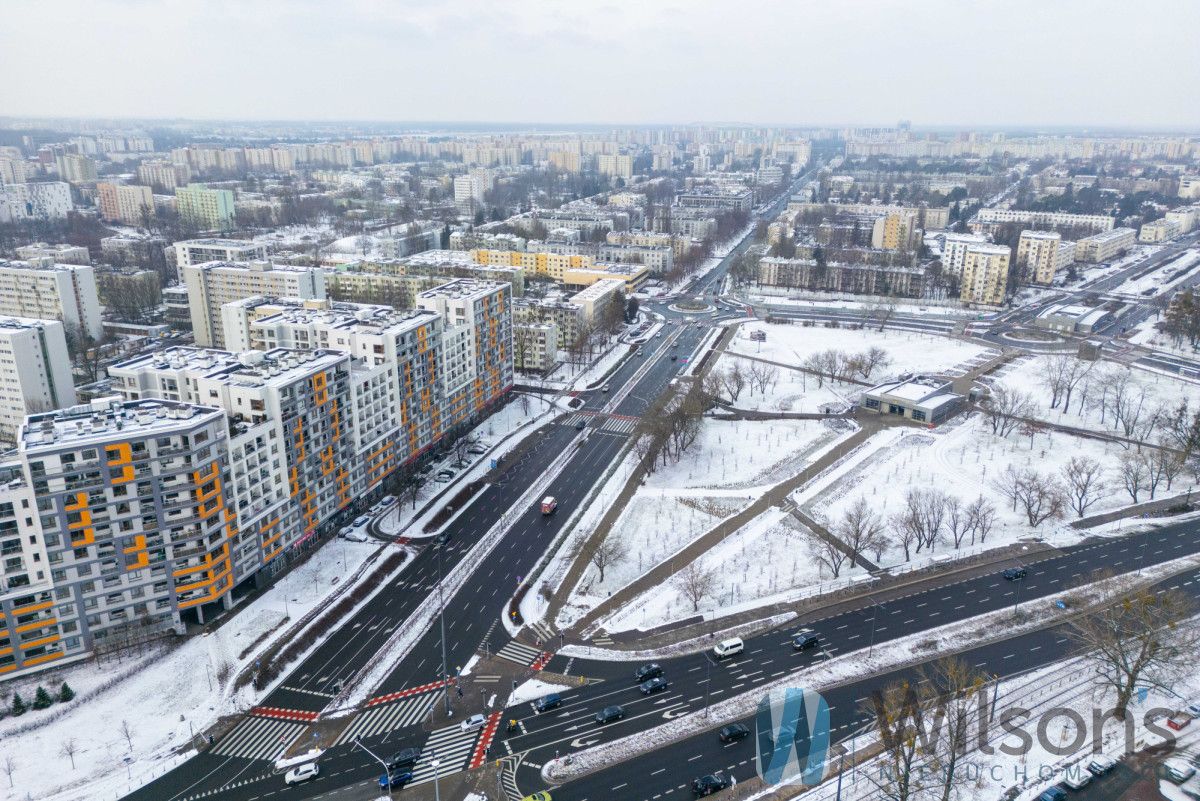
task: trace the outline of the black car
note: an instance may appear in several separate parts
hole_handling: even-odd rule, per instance
[[[621,719],[625,716],[625,712],[621,706],[617,705],[613,705],[605,708],[595,714],[595,720],[597,724],[604,724]]]
[[[580,431],[584,429],[586,425],[586,420],[581,420],[576,423],[575,429]]]
[[[664,671],[661,666],[656,663],[651,663],[639,667],[635,672],[635,681],[640,684],[650,679],[662,676]]]
[[[718,731],[718,735],[721,742],[726,743],[736,742],[746,738],[750,735],[750,729],[743,724],[735,723],[724,727]]]
[[[1022,567],[1007,568],[1003,573],[1003,577],[1007,580],[1012,581],[1025,578],[1027,574],[1026,568]]]
[[[666,690],[670,684],[664,676],[659,676],[643,682],[640,686],[640,690],[644,695],[648,695],[658,691]]]
[[[803,650],[815,647],[819,644],[819,637],[815,632],[809,631],[801,631],[795,633],[792,637],[792,647],[796,650]]]
[[[672,353],[670,357],[671,362],[672,361],[676,361],[678,357],[677,356],[676,354]]]
[[[710,774],[699,778],[693,781],[692,786],[693,795],[697,797],[707,796],[731,786],[731,780],[722,774]]]
[[[392,755],[387,761],[387,769],[391,771],[412,766],[416,763],[420,756],[421,752],[420,748],[410,747],[402,750]]]
[[[562,700],[560,696],[556,692],[533,701],[533,705],[536,712],[541,713],[561,706]]]

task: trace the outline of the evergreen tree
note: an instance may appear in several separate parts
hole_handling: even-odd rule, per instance
[[[27,710],[26,705],[18,693],[14,692],[11,705],[11,713],[15,716],[23,715]]]
[[[66,702],[72,700],[75,696],[74,692],[64,680],[59,691],[58,698],[59,702]]]
[[[36,690],[35,697],[32,703],[32,708],[36,710],[45,709],[54,703],[53,699],[43,686],[39,685]]]

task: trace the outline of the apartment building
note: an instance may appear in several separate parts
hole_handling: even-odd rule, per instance
[[[65,219],[72,210],[73,206],[69,184],[62,182],[32,182],[0,185],[0,223],[22,222],[28,220],[56,220]]]
[[[941,262],[946,273],[955,276],[961,276],[967,252],[971,247],[990,244],[988,238],[982,235],[959,233],[938,233],[933,238],[940,248]]]
[[[897,297],[922,297],[925,282],[925,269],[898,265],[846,264],[833,262],[822,266],[812,259],[765,257],[759,260],[757,285],[784,288],[798,288],[810,291],[837,292]]]
[[[521,372],[544,373],[558,364],[558,345],[559,337],[557,326],[552,322],[514,322],[513,329],[514,351],[514,369]]]
[[[685,255],[691,247],[693,243],[690,239],[664,232],[658,232],[635,230],[636,231],[609,232],[606,237],[608,245],[631,245],[654,248],[670,248],[674,258],[679,258]]]
[[[56,156],[55,162],[60,178],[69,183],[76,184],[95,182],[97,178],[97,170],[95,161],[85,155],[69,153],[61,153]]]
[[[106,221],[119,222],[131,225],[142,225],[146,217],[152,217],[154,213],[154,200],[149,186],[116,184],[108,182],[101,182],[96,185],[97,195],[97,203],[101,218]]]
[[[65,243],[50,244],[43,242],[39,242],[17,248],[15,252],[18,260],[49,260],[61,264],[71,264],[86,265],[91,263],[90,253],[87,247],[70,245]]]
[[[613,177],[618,177],[626,181],[632,180],[633,174],[633,156],[625,154],[598,154],[597,159],[597,171],[602,175]]]
[[[1179,178],[1177,196],[1182,199],[1200,199],[1200,175],[1184,175]]]
[[[1176,219],[1165,218],[1145,223],[1139,229],[1138,241],[1142,243],[1160,243],[1180,236],[1183,232],[1182,224]]]
[[[965,303],[989,305],[1001,305],[1006,298],[1011,254],[1010,248],[998,245],[977,245],[967,250],[960,283],[960,300]]]
[[[117,265],[165,266],[166,258],[164,253],[167,243],[163,237],[149,234],[122,233],[100,239],[103,262]]]
[[[525,252],[483,250],[471,250],[471,258],[478,264],[500,267],[518,267],[529,274],[545,276],[563,285],[582,288],[600,280],[615,278],[625,281],[629,292],[637,291],[650,278],[650,271],[644,264],[600,264],[590,255],[575,253]]]
[[[235,228],[235,196],[232,191],[223,189],[211,189],[204,184],[192,184],[175,189],[175,197],[180,218],[188,224],[205,231],[224,231]]]
[[[1076,246],[1074,242],[1064,241],[1059,233],[1051,231],[1026,230],[1021,232],[1017,248],[1016,265],[1023,280],[1047,286],[1051,284],[1056,273],[1067,268],[1074,262]]]
[[[1112,230],[1114,225],[1114,218],[1107,215],[1089,215],[1058,212],[984,208],[979,211],[968,225],[974,233],[994,233],[1000,224],[1015,223],[1028,226],[1073,229],[1084,229],[1099,233]]]
[[[754,198],[753,191],[749,189],[717,188],[699,188],[680,194],[677,199],[677,205],[684,208],[692,208],[707,209],[717,211],[748,211],[754,206]]]
[[[172,246],[176,266],[182,279],[182,268],[215,261],[226,262],[245,262],[267,260],[268,252],[266,243],[245,240],[210,238],[176,241]]]
[[[556,338],[555,345],[556,351],[565,351],[578,341],[586,323],[583,307],[571,302],[565,293],[554,293],[543,298],[519,298],[513,300],[513,309],[514,325],[542,325],[553,326],[553,332]]]
[[[15,317],[0,317],[0,441],[10,445],[15,444],[18,431],[28,413],[75,405],[76,398],[71,371],[71,360],[62,323],[56,320],[44,320]]]
[[[162,160],[148,160],[139,165],[137,169],[137,178],[139,183],[166,193],[172,193],[178,188],[188,184],[191,177],[191,171],[187,164],[178,164]]]
[[[876,217],[872,226],[871,246],[874,248],[895,251],[907,251],[915,248],[921,232],[918,222],[918,216],[915,210],[895,211]]]
[[[6,184],[25,183],[30,176],[28,167],[23,159],[19,157],[9,157],[0,155],[0,185]]]
[[[1076,241],[1076,261],[1091,263],[1107,262],[1119,258],[1135,246],[1137,233],[1133,228],[1116,228],[1092,235]]]
[[[872,217],[895,215],[902,217],[912,216],[916,221],[910,224],[923,230],[943,229],[949,225],[949,207],[911,206],[903,206],[862,203],[813,203],[792,200],[787,207],[787,213],[792,215],[816,211],[825,211],[831,214],[868,215]]]
[[[627,264],[640,264],[646,266],[653,275],[661,275],[671,272],[674,267],[674,252],[672,248],[655,245],[601,243],[597,251],[597,260],[604,262]],[[615,232],[615,235],[620,236],[627,232]],[[609,236],[613,236],[614,232],[609,232]]]
[[[307,299],[322,299],[326,298],[325,273],[319,268],[276,265],[263,261],[248,262],[214,262],[188,265],[181,268],[187,292],[190,314],[196,344],[203,347],[224,347],[224,334],[222,326],[221,307],[226,303],[258,295]]]
[[[1168,211],[1165,216],[1166,220],[1174,222],[1179,225],[1181,233],[1184,234],[1191,232],[1200,221],[1200,204]]]
[[[93,267],[89,265],[58,264],[46,259],[28,261],[0,261],[0,315],[40,319],[53,319],[63,323],[68,332],[81,332],[98,339],[103,334],[100,306]]]

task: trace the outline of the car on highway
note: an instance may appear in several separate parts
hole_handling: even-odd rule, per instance
[[[653,693],[667,689],[670,685],[668,680],[663,676],[659,676],[648,680],[642,683],[639,688],[643,695],[649,695]]]
[[[457,475],[452,471],[447,469],[439,470],[435,475],[434,480],[440,483],[448,483]]]
[[[744,643],[741,638],[734,637],[723,640],[713,647],[713,654],[718,659],[722,659],[734,656],[741,653],[744,649]]]
[[[533,706],[536,712],[541,713],[561,706],[562,700],[560,695],[555,692],[537,699],[533,702]]]
[[[577,422],[575,427],[577,431],[582,431],[586,426],[586,420],[581,419]]]
[[[380,776],[378,781],[378,785],[381,790],[395,789],[403,786],[413,780],[413,772],[407,767],[391,771]]]
[[[671,362],[672,361],[677,361],[678,358],[676,354],[672,353],[670,357]]]
[[[719,740],[723,743],[730,743],[739,741],[748,737],[751,733],[749,727],[743,724],[737,723],[725,726],[718,731]]]
[[[1007,580],[1012,581],[1025,578],[1027,574],[1026,568],[1022,567],[1012,567],[1003,571],[1003,577]]]
[[[1111,758],[1102,754],[1094,755],[1087,765],[1087,770],[1096,776],[1102,776],[1112,771],[1117,766],[1117,762]]]
[[[732,785],[730,778],[721,773],[716,773],[703,776],[693,781],[691,789],[694,796],[697,797],[707,796],[728,788]]]
[[[486,717],[481,714],[475,714],[460,723],[460,727],[463,732],[475,731],[482,728],[486,723]]]
[[[656,663],[649,663],[638,668],[634,674],[635,681],[640,684],[650,679],[662,676],[664,672],[661,666]]]
[[[309,780],[314,779],[319,775],[319,766],[314,762],[310,762],[294,767],[285,774],[285,784],[289,786],[302,783]]]
[[[386,763],[388,771],[394,771],[401,768],[414,766],[421,754],[421,749],[414,747],[407,747],[393,754],[387,759]]]
[[[804,650],[818,646],[819,642],[819,637],[816,632],[809,630],[801,630],[792,635],[791,643],[794,650]]]
[[[624,718],[625,714],[623,707],[616,705],[612,705],[604,708],[595,714],[595,722],[602,725],[617,720]]]

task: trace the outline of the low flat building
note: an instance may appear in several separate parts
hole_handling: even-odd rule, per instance
[[[961,408],[963,397],[952,392],[950,383],[936,378],[919,377],[880,384],[864,391],[860,407],[872,413],[900,416],[921,423],[936,425],[950,418]]]
[[[1135,246],[1137,233],[1133,228],[1114,228],[1114,229],[1091,235],[1077,241],[1075,257],[1077,261],[1089,263],[1097,263],[1111,261],[1123,255]]]
[[[1151,244],[1167,241],[1180,236],[1183,232],[1181,222],[1172,219],[1164,218],[1143,224],[1139,230],[1138,242]]]
[[[70,245],[65,243],[51,244],[39,242],[17,248],[15,252],[18,259],[24,260],[47,259],[59,264],[70,264],[87,265],[91,264],[90,254],[87,247]]]
[[[1115,319],[1112,311],[1103,307],[1094,307],[1072,304],[1057,304],[1047,308],[1038,314],[1034,321],[1034,325],[1040,328],[1067,333],[1090,334],[1099,328],[1109,324]]]

